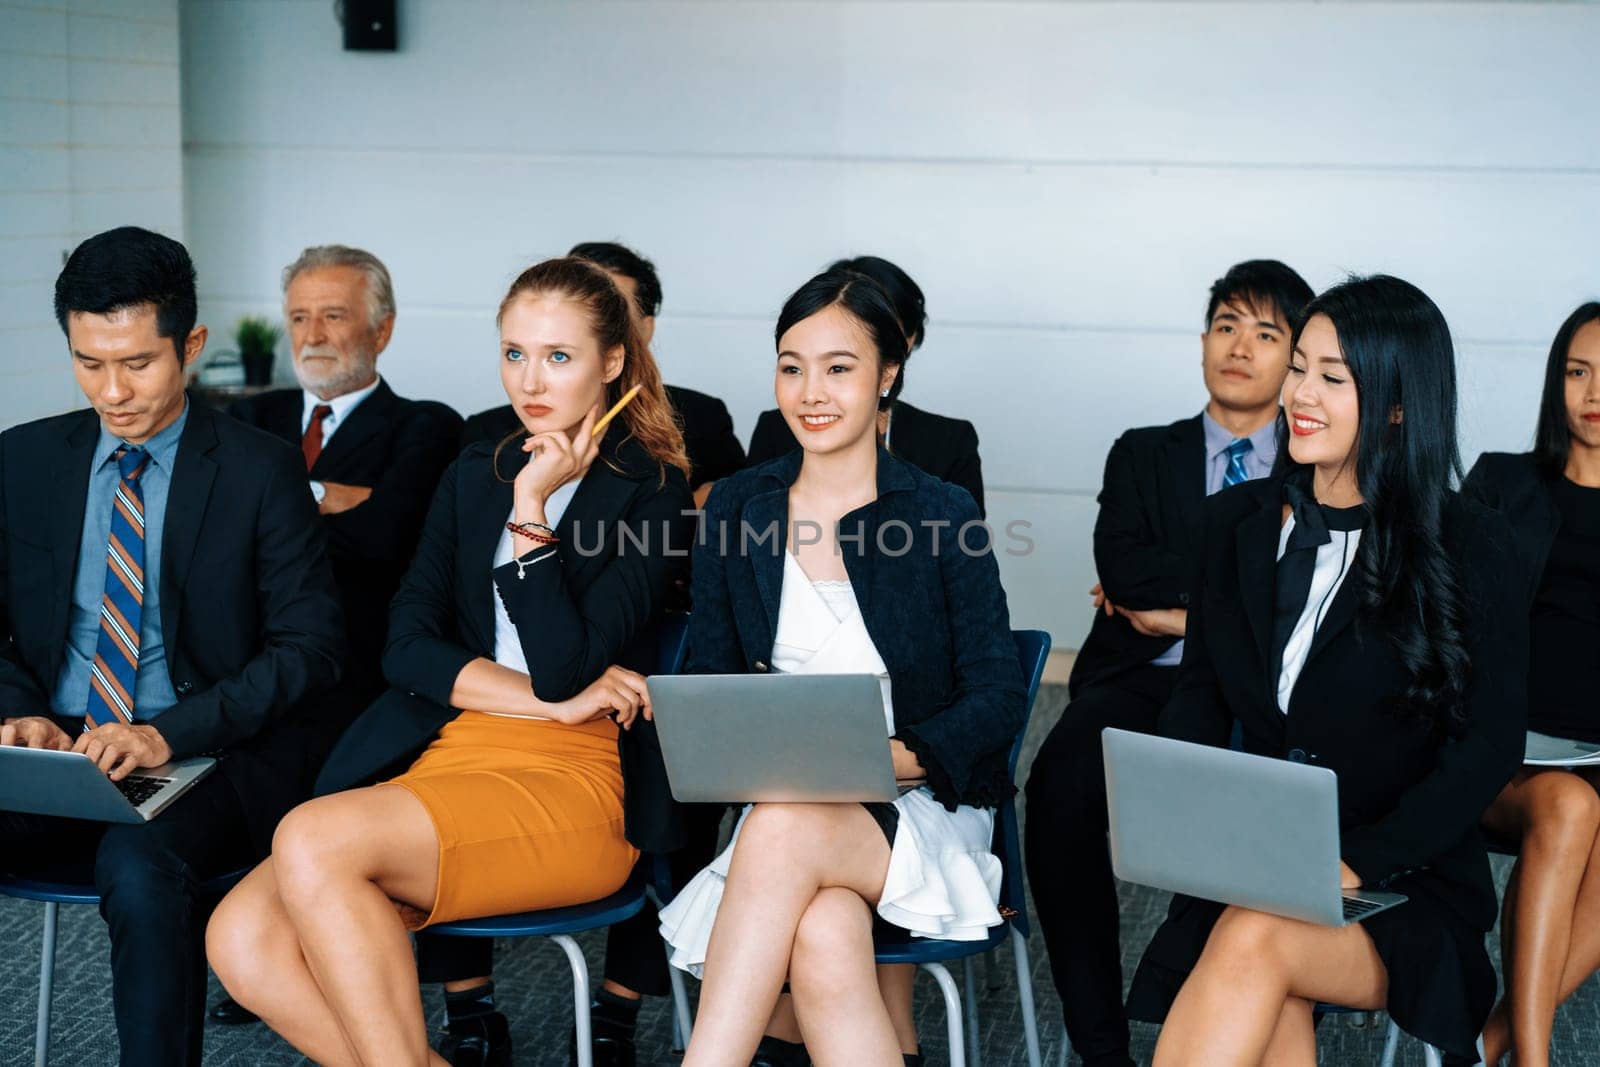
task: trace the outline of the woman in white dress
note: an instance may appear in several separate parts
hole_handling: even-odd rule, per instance
[[[1024,720],[1025,696],[990,538],[970,495],[895,458],[878,446],[875,417],[909,351],[888,296],[861,275],[830,270],[808,282],[785,305],[777,325],[776,401],[802,449],[718,483],[709,500],[694,562],[689,672],[873,673],[880,678],[896,778],[916,785],[892,804],[764,803],[745,809],[729,847],[661,913],[674,965],[704,977],[699,1015],[684,1063],[747,1066],[787,979],[808,1053],[817,1064],[899,1064],[917,1048],[908,1009],[891,1020],[872,960],[875,922],[933,938],[980,939],[999,921],[1000,861],[990,853],[994,806],[1013,793],[1005,756]],[[751,708],[751,729],[759,730],[760,708]]]

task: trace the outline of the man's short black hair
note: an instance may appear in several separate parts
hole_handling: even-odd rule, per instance
[[[586,260],[607,271],[627,277],[635,283],[637,296],[636,307],[640,317],[655,317],[659,312],[663,297],[661,285],[653,263],[633,250],[615,242],[584,242],[573,246],[569,252],[570,256]]]
[[[140,227],[124,226],[87,238],[71,253],[55,284],[54,308],[59,325],[67,334],[69,314],[77,312],[105,314],[149,304],[155,307],[158,336],[172,339],[179,358],[198,317],[195,272],[190,256],[181,243]]]
[[[1290,331],[1295,328],[1304,308],[1314,297],[1314,292],[1299,274],[1278,260],[1263,259],[1245,261],[1233,266],[1211,286],[1204,324],[1208,330],[1219,307],[1228,304],[1242,304],[1262,317],[1281,320]]]

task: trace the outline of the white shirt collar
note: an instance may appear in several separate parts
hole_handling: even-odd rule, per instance
[[[331,414],[325,418],[323,423],[325,435],[331,435],[334,429],[341,425],[354,409],[377,389],[382,382],[381,375],[370,384],[358,390],[341,395],[325,401],[310,391],[303,389],[302,434],[308,429],[314,408],[319,405],[326,405],[331,408]]]

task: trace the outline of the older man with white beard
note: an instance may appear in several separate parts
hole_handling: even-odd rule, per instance
[[[378,376],[376,362],[390,340],[396,317],[392,281],[382,262],[366,251],[337,244],[308,248],[283,271],[284,308],[298,389],[275,390],[235,402],[229,414],[299,446],[306,460],[309,489],[316,500],[328,537],[328,550],[349,630],[349,655],[341,684],[298,718],[318,768],[348,723],[384,690],[380,661],[386,639],[388,607],[413,554],[437,481],[456,454],[463,420],[444,404],[401,398]],[[211,1019],[225,1023],[252,1022],[255,1017],[229,999],[212,1008]]]

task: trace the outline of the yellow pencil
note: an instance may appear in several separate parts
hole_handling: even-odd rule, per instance
[[[642,384],[636,384],[615,403],[598,421],[593,428],[591,436],[598,437],[617,414],[633,400],[642,388]]]

